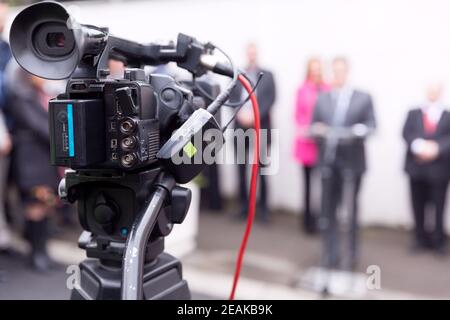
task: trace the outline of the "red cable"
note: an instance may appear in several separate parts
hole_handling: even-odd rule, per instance
[[[250,188],[250,192],[248,214],[247,223],[245,231],[240,247],[236,264],[236,268],[234,276],[233,284],[229,300],[234,300],[237,286],[242,266],[244,256],[250,234],[252,229],[253,221],[255,216],[257,181],[259,165],[260,118],[258,101],[254,92],[252,94],[252,87],[250,83],[243,75],[239,75],[238,79],[249,94],[253,109],[254,117],[255,138],[254,153],[254,161],[252,165],[252,170]]]

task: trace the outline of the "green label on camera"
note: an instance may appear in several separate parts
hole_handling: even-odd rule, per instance
[[[196,148],[192,143],[193,142],[188,142],[183,148],[183,150],[189,158],[191,158],[197,153],[197,149]]]

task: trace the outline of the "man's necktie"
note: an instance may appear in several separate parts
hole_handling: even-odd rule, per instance
[[[427,112],[424,112],[423,116],[423,120],[424,130],[426,134],[430,135],[434,134],[437,128],[437,123],[431,119]]]
[[[333,116],[333,126],[337,127],[344,126],[346,116],[350,102],[351,92],[346,90],[342,90],[338,91],[335,97],[335,108]]]

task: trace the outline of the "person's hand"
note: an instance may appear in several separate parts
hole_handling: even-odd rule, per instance
[[[368,135],[369,131],[369,129],[367,125],[360,123],[353,125],[351,129],[353,134],[357,137],[362,138],[366,137]]]
[[[236,117],[237,117],[237,120],[240,125],[246,128],[250,128],[253,127],[254,123],[253,114],[251,111],[247,110],[242,110],[240,111],[239,111]]]
[[[32,190],[33,196],[40,202],[50,207],[55,206],[57,201],[57,198],[55,194],[52,189],[47,186],[42,185],[36,187]]]
[[[0,152],[0,156],[6,156],[11,152],[12,148],[12,140],[9,134],[4,137],[4,140],[1,145]]]
[[[44,205],[40,203],[32,203],[34,204],[30,204],[25,207],[25,214],[27,218],[28,219],[34,221],[40,221],[47,216],[47,207]]]
[[[439,153],[439,146],[437,142],[430,140],[425,140],[422,149],[417,155],[419,161],[424,162],[429,162],[434,160],[438,157]]]
[[[310,137],[310,129],[308,127],[302,126],[301,127],[297,127],[296,133],[297,135],[297,137],[306,138]]]
[[[313,124],[312,123],[310,131],[312,136],[323,137],[327,134],[329,130],[329,126],[326,124],[322,122],[318,122]]]

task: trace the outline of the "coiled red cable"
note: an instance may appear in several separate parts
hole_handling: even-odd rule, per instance
[[[231,293],[229,299],[234,300],[243,262],[244,256],[248,241],[252,228],[255,215],[256,205],[257,180],[259,168],[260,132],[260,121],[259,106],[256,95],[253,91],[251,84],[241,73],[238,78],[238,79],[250,96],[250,100],[252,104],[254,117],[255,140],[254,149],[254,157],[252,167],[248,213],[246,228],[243,237],[238,254]]]

